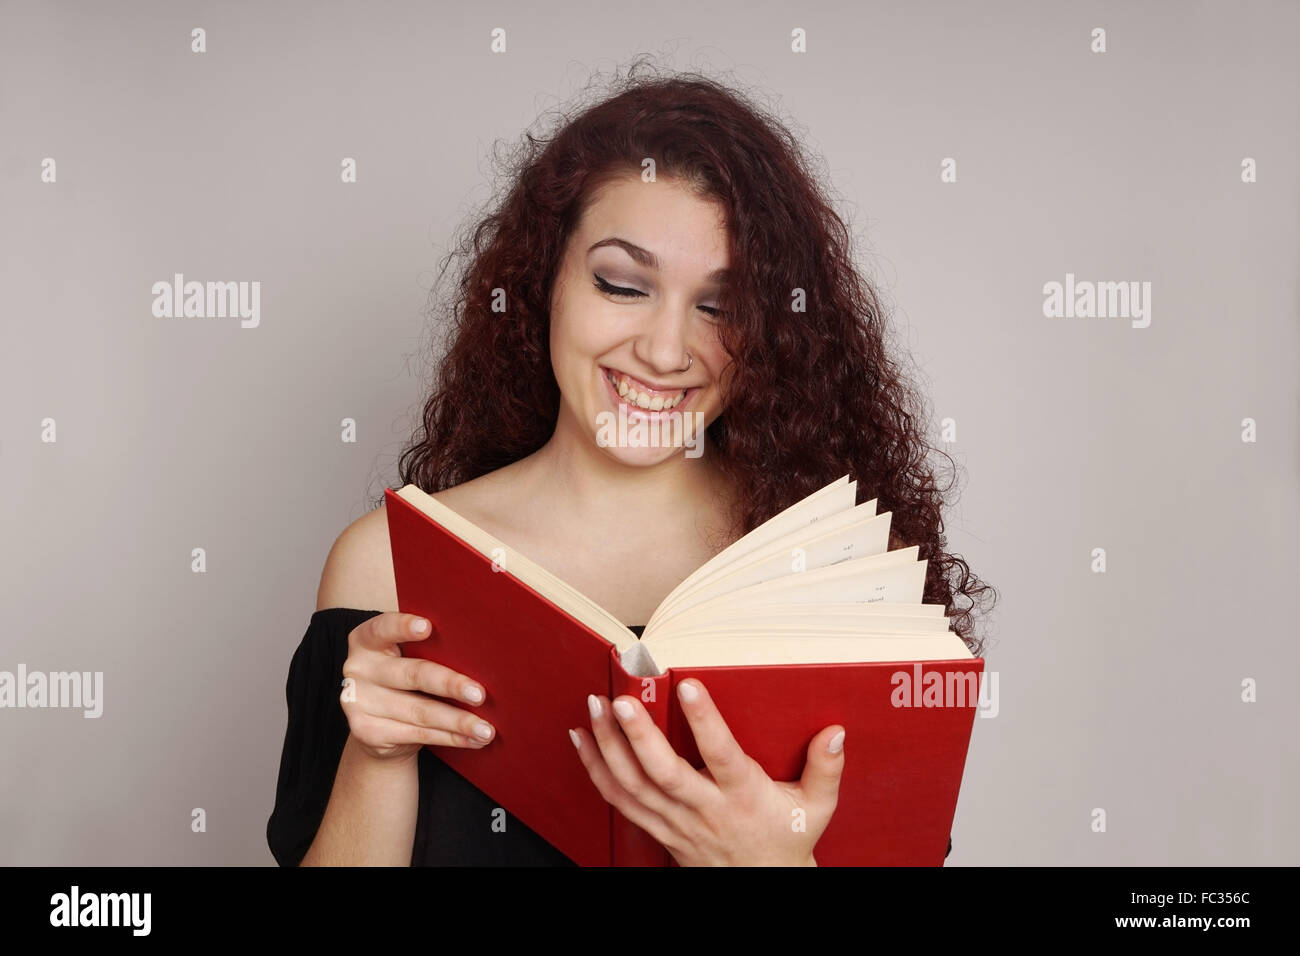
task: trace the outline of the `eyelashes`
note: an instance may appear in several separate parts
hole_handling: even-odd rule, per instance
[[[646,293],[636,290],[612,285],[598,274],[593,273],[594,280],[593,285],[599,291],[605,294],[617,297],[631,299],[645,297]],[[712,318],[717,318],[722,314],[718,308],[699,306],[700,310],[704,312]]]
[[[598,290],[607,294],[622,297],[644,297],[645,293],[635,290],[614,286],[609,283],[598,274],[594,274],[594,285]]]

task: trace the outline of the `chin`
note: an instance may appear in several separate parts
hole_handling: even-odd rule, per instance
[[[690,450],[679,447],[611,447],[601,446],[597,443],[599,450],[611,459],[627,467],[646,468],[657,466],[670,459],[683,456],[685,451]]]
[[[690,459],[701,457],[704,449],[706,423],[704,414],[697,410],[647,415],[636,408],[630,411],[625,406],[616,410],[602,409],[593,416],[595,430],[591,433],[593,443],[609,458],[630,467],[651,467],[675,457]]]

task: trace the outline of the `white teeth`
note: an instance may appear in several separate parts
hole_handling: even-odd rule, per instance
[[[640,392],[625,379],[618,376],[610,370],[606,376],[615,387],[618,395],[629,403],[643,409],[655,411],[672,409],[685,398],[686,390],[667,398],[661,395],[652,396]]]

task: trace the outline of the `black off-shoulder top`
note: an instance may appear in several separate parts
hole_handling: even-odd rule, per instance
[[[265,829],[269,848],[279,866],[298,866],[315,837],[326,808],[349,728],[339,697],[350,631],[381,611],[331,607],[313,612],[305,635],[292,656],[286,686],[288,717],[273,809]],[[502,830],[499,804],[447,766],[426,748],[418,755],[419,805],[412,856],[412,866],[573,866],[574,862],[507,812]],[[639,638],[643,628],[632,627]]]

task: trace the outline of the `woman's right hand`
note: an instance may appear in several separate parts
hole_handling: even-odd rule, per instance
[[[340,699],[350,727],[351,736],[367,754],[380,759],[413,759],[425,744],[480,749],[492,740],[495,730],[479,716],[435,698],[478,704],[485,698],[485,689],[474,680],[432,661],[401,655],[400,643],[425,639],[431,632],[428,620],[419,616],[398,612],[384,612],[365,621],[349,633],[349,652],[342,669],[345,680]],[[476,735],[476,728],[486,728],[486,736]]]

